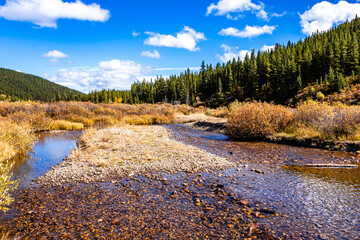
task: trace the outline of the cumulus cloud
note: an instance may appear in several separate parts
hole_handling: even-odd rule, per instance
[[[244,60],[247,54],[250,55],[251,53],[250,51],[244,50],[238,50],[238,47],[233,47],[223,44],[220,46],[222,47],[224,51],[223,55],[217,55],[217,58],[223,62],[226,62],[231,61],[235,58],[236,60],[239,56],[241,60]]]
[[[63,69],[59,70],[57,73],[51,76],[48,75],[49,80],[68,87],[84,92],[89,92],[90,90],[107,88],[114,89],[129,89],[132,83],[138,80],[139,77],[143,76],[152,71],[151,67],[144,66],[132,61],[114,59],[110,61],[101,61],[98,67],[86,67]]]
[[[60,51],[56,50],[53,50],[48,52],[44,54],[43,53],[43,57],[49,59],[48,61],[50,65],[59,65],[61,63],[66,63],[61,60],[70,57],[66,54]],[[69,63],[71,63],[71,61],[66,62]]]
[[[261,49],[261,51],[265,52],[266,51],[270,51],[274,49],[275,47],[275,45],[267,46],[269,45],[264,45]]]
[[[103,9],[99,5],[94,3],[87,5],[81,1],[77,0],[74,2],[64,2],[61,0],[6,0],[6,4],[0,7],[0,16],[8,20],[19,21],[24,21],[31,22],[41,27],[57,28],[57,19],[73,19],[87,21],[95,21],[104,22],[108,20],[110,16],[110,11]]]
[[[166,47],[181,48],[186,49],[190,51],[198,51],[201,49],[196,46],[199,41],[206,40],[206,38],[204,34],[200,32],[197,32],[193,29],[189,27],[185,26],[183,30],[180,32],[176,34],[176,36],[160,34],[159,33],[147,32],[145,33],[150,36],[144,41],[144,44],[154,46],[161,46]]]
[[[355,18],[356,14],[360,16],[360,3],[349,3],[345,1],[340,1],[336,4],[331,3],[326,1],[324,1],[314,5],[312,8],[306,11],[302,14],[300,14],[302,30],[303,34],[310,34],[317,31],[324,31],[329,29],[335,25]]]
[[[228,17],[226,18],[234,19],[238,19],[239,14],[243,12],[248,11],[255,13],[257,17],[261,19],[268,20],[268,15],[266,11],[264,9],[264,5],[262,4],[258,5],[251,2],[251,0],[221,0],[216,4],[212,3],[207,9],[207,15],[209,15],[213,13],[217,16],[221,15],[225,15]],[[238,14],[235,18],[230,13],[234,13]]]
[[[60,51],[56,50],[53,50],[48,52],[44,54],[43,53],[43,57],[48,58],[68,58],[69,56]]]
[[[266,25],[262,27],[258,26],[249,26],[247,25],[244,30],[241,31],[235,28],[231,27],[224,29],[222,29],[219,33],[220,35],[225,36],[230,36],[244,38],[248,38],[255,37],[259,36],[263,34],[272,34],[273,32],[276,28],[275,26],[270,26]]]
[[[156,50],[152,51],[154,52],[148,51],[143,51],[141,54],[141,56],[150,58],[159,59],[160,57],[160,53]]]

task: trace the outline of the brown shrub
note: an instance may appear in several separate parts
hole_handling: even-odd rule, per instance
[[[230,110],[227,129],[230,134],[235,138],[252,139],[262,138],[275,133],[281,131],[285,130],[291,124],[293,120],[293,114],[291,109],[278,105],[274,105],[266,103],[256,102],[249,102],[245,103],[233,102],[229,108]]]
[[[359,130],[360,122],[360,106],[350,106],[339,103],[331,104],[324,102],[320,103],[315,101],[306,101],[298,106],[295,112],[295,118],[298,125],[302,125],[313,128],[321,133],[321,138],[327,139],[340,140],[352,138],[352,135],[356,135]]]

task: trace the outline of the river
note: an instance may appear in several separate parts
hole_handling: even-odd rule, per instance
[[[199,147],[213,153],[228,158],[235,163],[238,167],[219,172],[212,172],[193,175],[190,179],[200,178],[206,183],[215,183],[222,186],[226,193],[237,199],[246,199],[250,201],[249,206],[255,211],[265,209],[278,214],[259,218],[253,217],[255,221],[270,231],[270,235],[275,238],[308,239],[360,239],[360,168],[350,169],[327,169],[309,168],[301,166],[305,163],[324,163],[352,161],[358,157],[352,154],[257,142],[243,142],[233,141],[225,135],[202,131],[176,124],[164,126],[173,132],[173,138],[179,141]],[[76,145],[76,140],[82,132],[61,132],[54,134],[41,134],[33,150],[28,157],[19,162],[14,169],[14,175],[16,179],[21,179],[20,188],[27,188],[33,184],[32,180],[40,176],[67,156]],[[170,183],[161,189],[165,191],[174,191],[167,186],[178,185],[190,180],[188,176],[181,173],[176,175],[163,174]],[[207,194],[208,189],[201,185],[193,185],[192,189],[198,193],[200,200],[208,199]],[[139,176],[138,190],[142,190],[143,186],[153,187],[145,177]],[[145,196],[158,199],[158,194],[163,194],[158,189],[150,192]],[[171,204],[186,210],[188,206],[183,205],[174,198]],[[104,184],[100,187],[111,192],[115,187]],[[227,198],[228,204],[233,203]]]

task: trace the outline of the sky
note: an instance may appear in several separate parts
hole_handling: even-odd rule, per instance
[[[57,83],[86,93],[96,89],[129,89],[133,82],[153,79],[157,76],[167,76],[180,73],[189,68],[193,71],[197,71],[203,60],[209,64],[223,63],[238,57],[242,59],[253,49],[264,51],[270,50],[276,43],[285,44],[289,41],[296,42],[317,31],[325,31],[360,14],[360,0],[332,1],[244,0],[113,0],[0,0],[0,67],[11,69],[40,76]]]

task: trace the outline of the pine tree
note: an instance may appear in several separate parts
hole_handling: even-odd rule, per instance
[[[222,83],[221,78],[219,78],[218,83],[218,90],[216,95],[217,101],[220,104],[218,105],[223,105],[224,101],[224,96],[222,87]]]
[[[296,91],[301,91],[302,89],[302,81],[301,74],[299,74],[297,78],[295,87]]]

